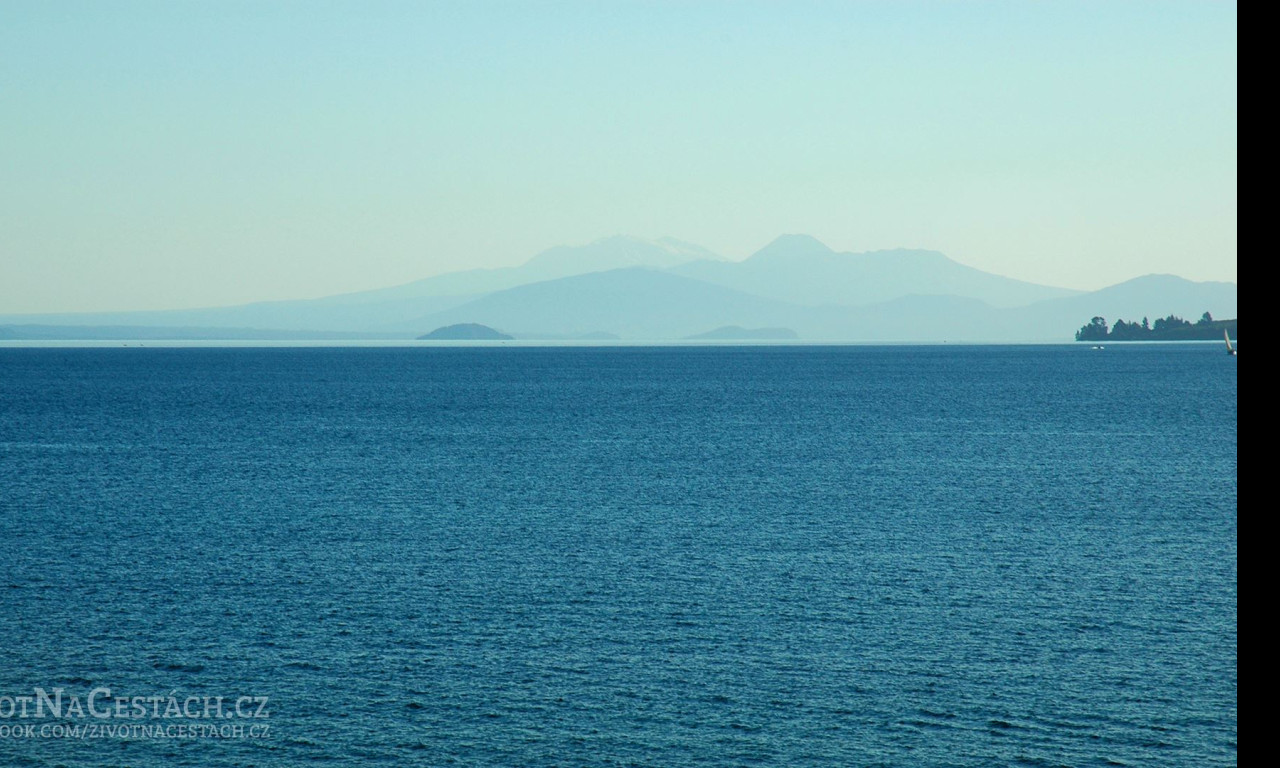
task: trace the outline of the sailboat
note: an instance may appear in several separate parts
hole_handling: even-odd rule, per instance
[[[1237,355],[1237,351],[1233,346],[1229,337],[1228,331],[1224,328],[1224,340],[1226,344],[1227,352],[1230,355],[1235,356]]]

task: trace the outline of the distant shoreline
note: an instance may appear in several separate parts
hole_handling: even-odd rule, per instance
[[[1113,327],[1109,327],[1104,317],[1097,316],[1075,333],[1076,342],[1222,342],[1224,333],[1233,340],[1237,340],[1237,319],[1215,320],[1206,311],[1199,321],[1192,323],[1174,315],[1157,319],[1152,325],[1145,316],[1140,323],[1117,320]]]
[[[95,339],[0,339],[0,349],[118,349],[122,350],[159,349],[301,349],[309,348],[359,349],[538,348],[645,348],[790,347],[951,347],[960,348],[983,347],[1050,347],[1077,346],[1078,342],[1069,340],[995,341],[973,341],[951,342],[944,341],[820,340],[594,340],[516,339],[507,341],[384,339]],[[1222,344],[1222,339],[1212,340],[1109,340],[1105,342],[1132,346],[1170,346]]]

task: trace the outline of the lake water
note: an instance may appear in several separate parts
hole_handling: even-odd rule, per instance
[[[1031,347],[873,347],[118,349],[0,349],[0,765],[189,765],[738,766],[1236,765],[1237,755],[1237,362],[1212,345]],[[64,691],[61,717],[20,709],[35,688]],[[165,718],[170,695],[178,705],[224,697],[223,709]],[[95,695],[97,715],[66,709]],[[124,727],[184,724],[189,732]]]

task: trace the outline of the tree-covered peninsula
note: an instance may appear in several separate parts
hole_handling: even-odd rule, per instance
[[[1127,322],[1122,319],[1117,320],[1110,328],[1105,318],[1097,316],[1075,333],[1076,341],[1160,341],[1221,340],[1225,330],[1233,340],[1237,338],[1237,319],[1216,320],[1206,311],[1195,324],[1174,315],[1157,319],[1151,324],[1145,316],[1140,322]]]

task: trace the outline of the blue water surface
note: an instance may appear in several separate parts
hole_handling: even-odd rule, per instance
[[[517,766],[1212,766],[1237,764],[1237,362],[1212,345],[1113,345],[1102,351],[1078,347],[804,347],[0,349],[0,731],[1,765],[290,766],[306,764]],[[22,718],[15,702],[38,687],[81,697],[106,687],[116,696],[268,696],[267,717],[226,723],[270,726],[264,737],[26,737],[22,725],[212,722],[206,719]]]

